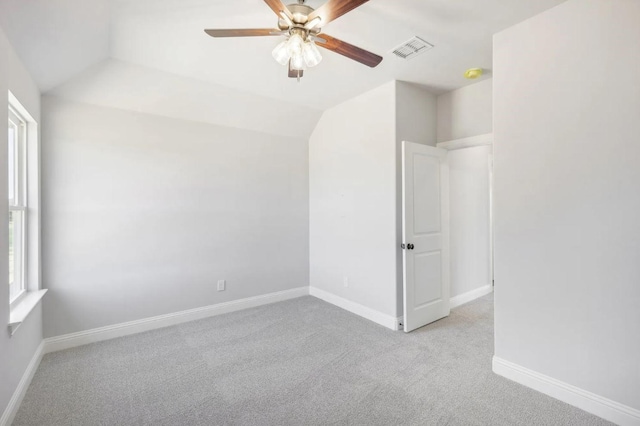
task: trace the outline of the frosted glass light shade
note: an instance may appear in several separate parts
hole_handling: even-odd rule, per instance
[[[291,56],[291,69],[296,70],[302,70],[306,69],[306,65],[303,54],[299,53],[300,54],[295,54]]]
[[[313,41],[309,41],[304,43],[303,50],[303,56],[305,63],[308,67],[313,67],[317,65],[321,62],[322,58],[319,50]]]
[[[300,35],[296,34],[293,34],[289,39],[287,43],[288,43],[288,50],[291,57],[302,53],[302,52],[304,41]]]
[[[288,41],[286,40],[277,45],[273,50],[272,55],[276,61],[282,65],[286,65],[289,61],[290,57],[288,46]]]

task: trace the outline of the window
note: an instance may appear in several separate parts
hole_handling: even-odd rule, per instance
[[[2,257],[8,255],[9,269],[8,279],[10,287],[10,306],[9,325],[10,332],[12,336],[40,301],[48,290],[40,288],[40,200],[39,193],[40,181],[38,124],[23,105],[8,90],[8,136],[7,155],[8,187],[5,195],[8,199],[8,222],[1,226],[8,226],[9,235],[8,248],[5,241],[0,244]]]
[[[26,154],[27,128],[26,122],[13,108],[9,107],[8,126],[8,174],[9,234],[9,270],[10,302],[14,302],[24,294],[26,289],[25,282],[26,225],[27,215]]]

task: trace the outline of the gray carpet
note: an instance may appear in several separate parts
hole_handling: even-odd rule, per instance
[[[608,422],[493,374],[490,367],[493,350],[493,303],[490,295],[454,310],[450,317],[409,334],[391,331],[312,297],[302,298],[46,355],[37,371],[13,425],[412,425],[604,425]]]

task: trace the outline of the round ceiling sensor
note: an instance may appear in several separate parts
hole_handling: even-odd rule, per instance
[[[483,69],[481,68],[472,68],[467,70],[466,70],[464,74],[464,77],[468,79],[476,79],[483,75]]]

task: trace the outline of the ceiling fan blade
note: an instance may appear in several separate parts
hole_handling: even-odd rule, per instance
[[[283,13],[291,20],[293,20],[293,16],[289,10],[284,4],[281,0],[264,0],[267,5],[280,17],[282,12]]]
[[[205,32],[212,37],[240,37],[263,36],[278,36],[284,33],[278,29],[266,28],[268,29],[205,29]]]
[[[383,58],[380,56],[355,46],[330,36],[325,34],[320,34],[314,38],[318,46],[319,46],[337,53],[356,61],[368,66],[372,68],[377,66],[381,62]]]
[[[309,22],[318,17],[322,18],[319,26],[323,26],[367,2],[369,0],[329,0],[328,2],[309,14],[308,19]]]

